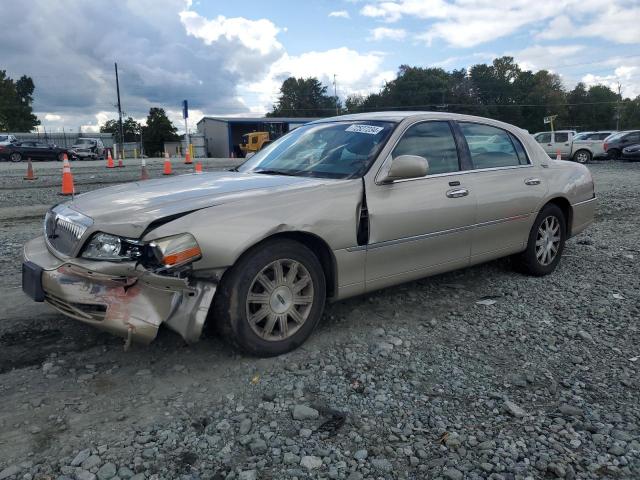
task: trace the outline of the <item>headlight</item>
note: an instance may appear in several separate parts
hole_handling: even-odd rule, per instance
[[[91,239],[84,248],[81,255],[84,258],[96,260],[106,260],[117,261],[138,259],[142,254],[142,249],[143,245],[139,242],[135,240],[123,238],[109,234],[100,232],[93,235]]]
[[[200,247],[194,237],[188,233],[181,234],[154,240],[149,244],[158,262],[163,266],[167,268],[181,266],[201,258],[202,254]]]

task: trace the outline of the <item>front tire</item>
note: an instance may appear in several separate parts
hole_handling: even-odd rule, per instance
[[[578,163],[585,164],[591,161],[592,157],[592,155],[590,151],[582,149],[584,150],[579,150],[574,154],[573,159],[574,161]]]
[[[530,231],[526,250],[516,257],[515,261],[517,269],[524,273],[535,276],[544,276],[553,272],[560,261],[566,239],[566,221],[563,212],[557,205],[547,204],[539,213]]]
[[[276,356],[293,350],[306,341],[321,318],[326,298],[326,288],[324,272],[318,259],[310,249],[295,241],[284,239],[267,241],[251,250],[240,259],[223,277],[212,306],[211,319],[225,340],[246,353],[262,357]]]
[[[59,161],[63,161],[64,159],[64,153],[62,152],[58,154],[57,159]]]
[[[10,154],[9,158],[11,162],[17,163],[21,161],[22,159],[22,155],[18,152],[14,152]]]

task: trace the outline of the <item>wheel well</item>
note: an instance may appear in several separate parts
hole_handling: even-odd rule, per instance
[[[264,242],[280,238],[290,239],[298,242],[306,246],[316,255],[322,266],[326,281],[326,285],[327,297],[333,297],[337,292],[337,270],[336,261],[331,249],[327,243],[320,237],[312,233],[297,231],[292,231],[274,234],[264,239],[259,243],[250,248],[254,248]]]
[[[573,221],[573,213],[572,206],[566,198],[562,197],[557,197],[546,203],[549,204],[553,204],[559,207],[562,211],[565,217],[567,237],[568,239],[571,235],[571,228]]]

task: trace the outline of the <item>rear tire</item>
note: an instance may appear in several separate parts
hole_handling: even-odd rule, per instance
[[[265,242],[246,253],[224,275],[215,297],[209,318],[225,340],[241,350],[254,356],[267,357],[279,355],[295,349],[308,339],[321,317],[326,299],[326,288],[324,272],[318,259],[310,249],[300,243],[286,239],[280,240],[276,239]]]
[[[574,154],[573,159],[575,162],[583,164],[589,163],[592,159],[592,153],[587,150],[581,149],[583,150],[579,150]]]
[[[621,154],[620,150],[616,149],[611,149],[607,151],[607,155],[609,159],[615,160],[619,159]]]
[[[17,163],[21,161],[22,159],[22,155],[18,152],[14,152],[10,154],[9,158],[11,162]]]
[[[553,272],[560,261],[566,239],[566,220],[562,211],[556,204],[546,204],[538,215],[530,231],[526,250],[514,258],[516,268],[523,273],[535,276],[544,276]]]
[[[62,152],[58,154],[57,159],[59,161],[63,161],[64,159],[64,153]]]

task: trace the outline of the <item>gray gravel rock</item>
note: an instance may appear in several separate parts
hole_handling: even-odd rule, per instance
[[[315,470],[320,468],[323,464],[322,459],[316,456],[303,456],[300,461],[300,465],[308,470]]]
[[[73,459],[70,464],[70,465],[75,467],[79,466],[91,456],[91,449],[86,449],[81,451],[80,451]]]
[[[1,471],[0,472],[0,480],[8,479],[9,478],[13,476],[18,474],[21,470],[19,466],[15,465],[11,465]]]
[[[97,472],[97,476],[99,480],[109,480],[116,476],[117,472],[117,466],[113,463],[107,463],[102,465]]]
[[[319,413],[316,409],[303,405],[295,405],[293,409],[292,414],[293,418],[297,420],[306,420],[315,419],[319,417]]]
[[[450,480],[462,480],[464,476],[462,472],[461,472],[455,468],[448,468],[444,471],[443,476],[446,478]]]
[[[521,407],[514,403],[514,402],[508,400],[504,402],[504,407],[507,412],[515,417],[522,417],[526,416],[526,411]]]

